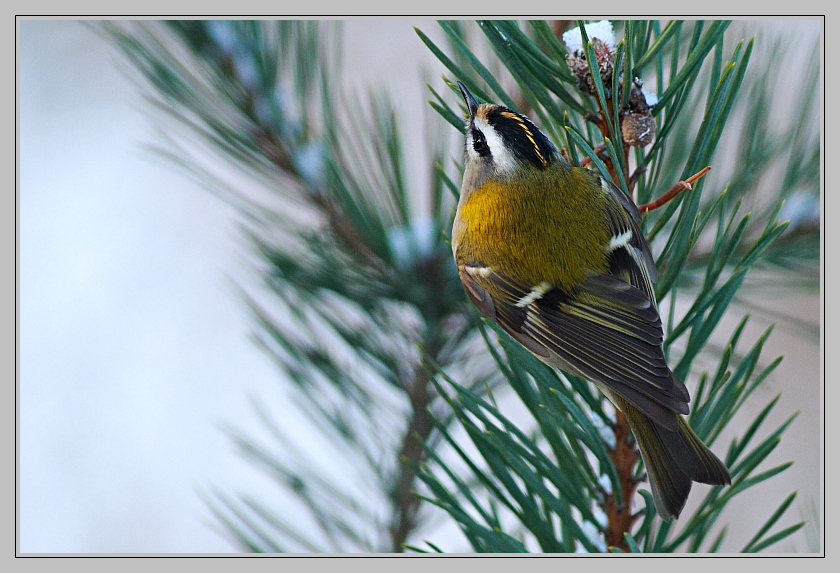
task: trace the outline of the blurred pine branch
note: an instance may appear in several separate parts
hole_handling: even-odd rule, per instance
[[[443,235],[453,203],[451,175],[445,169],[431,169],[431,188],[424,192],[406,180],[403,145],[393,104],[377,94],[364,101],[341,92],[337,85],[339,27],[317,22],[194,21],[141,24],[107,24],[103,27],[151,87],[150,102],[164,113],[165,131],[173,144],[161,151],[239,208],[264,286],[259,292],[243,292],[257,323],[256,340],[274,360],[292,386],[292,397],[329,444],[346,472],[340,481],[328,478],[320,466],[326,462],[301,451],[298,439],[279,424],[272,424],[277,444],[261,445],[235,431],[230,432],[243,452],[273,475],[308,508],[321,530],[321,539],[304,538],[288,523],[250,498],[221,493],[207,500],[241,545],[249,550],[399,551],[418,523],[419,499],[412,493],[414,477],[404,461],[422,462],[422,441],[432,440],[434,397],[430,382],[430,361],[453,368],[471,361],[470,336],[473,328]],[[263,193],[245,194],[228,186],[200,155],[217,156],[262,184]],[[417,212],[409,197],[423,192],[427,198],[426,212]],[[429,152],[443,165],[442,149],[433,147]]]

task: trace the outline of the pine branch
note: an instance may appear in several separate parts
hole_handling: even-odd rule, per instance
[[[695,23],[689,32],[677,21],[660,30],[658,23],[630,22],[625,24],[625,39],[614,48],[600,39],[590,41],[581,23],[581,49],[566,51],[546,25],[532,22],[534,41],[509,22],[479,22],[496,55],[522,90],[520,94],[501,92],[501,80],[487,81],[501,103],[531,108],[551,133],[555,121],[566,127],[566,156],[574,162],[582,150],[585,160],[631,195],[634,189],[647,215],[648,235],[658,248],[659,297],[680,286],[680,295],[693,297],[694,305],[682,320],[669,319],[666,349],[678,338],[688,336],[687,345],[673,371],[685,378],[697,356],[714,348],[709,337],[743,285],[747,271],[770,260],[786,239],[801,244],[777,219],[778,209],[764,209],[760,217],[739,216],[740,204],[731,200],[733,187],[711,200],[698,179],[706,173],[723,134],[751,58],[752,42],[737,45],[728,63],[722,53],[725,22]],[[668,542],[675,523],[658,523],[649,493],[641,490],[648,507],[633,514],[632,503],[639,481],[634,472],[640,458],[620,411],[612,421],[582,382],[570,377],[568,386],[556,383],[500,331],[498,339],[508,356],[494,354],[504,376],[533,417],[557,460],[528,469],[520,464],[536,464],[530,442],[519,443],[499,436],[500,442],[487,450],[485,434],[494,432],[490,417],[505,427],[511,424],[497,408],[484,404],[479,410],[467,405],[460,385],[441,372],[462,401],[449,401],[491,473],[457,451],[489,496],[512,513],[524,532],[546,550],[550,547],[593,550],[592,537],[574,526],[591,523],[603,535],[603,550],[636,551],[673,551],[685,544],[691,552],[701,549],[725,504],[746,487],[753,487],[776,473],[753,476],[754,462],[769,455],[768,441],[749,453],[739,450],[751,463],[734,466],[733,477],[743,484],[728,491],[715,488],[693,515],[681,517],[679,534]],[[770,373],[778,359],[750,381],[765,337],[759,340],[734,371],[730,370],[731,353],[744,327],[737,328],[711,383],[703,376],[697,395],[692,397],[692,425],[703,439],[712,439],[734,418],[737,408]],[[448,510],[477,551],[501,550],[507,540],[487,537],[488,528],[498,528],[499,519],[472,496],[440,495],[447,487],[430,467],[417,470],[436,497],[429,498]],[[442,24],[463,60],[457,65],[419,30],[422,39],[460,81],[486,100],[481,82],[492,65],[478,60],[460,39],[467,34]],[[557,492],[540,492],[539,481],[550,483],[559,472],[601,485],[586,493],[557,483]],[[705,114],[695,141],[680,142],[676,125],[699,108]],[[682,174],[669,182],[682,181],[658,199],[655,193],[675,170],[664,159],[666,152],[683,160]],[[563,115],[551,92],[566,104],[570,92],[558,83],[573,84],[582,96],[573,106],[580,116]],[[653,65],[657,81],[656,98],[641,93],[640,71]],[[603,421],[599,444],[577,430],[592,420]],[[689,106],[704,75],[708,78],[707,102]],[[604,509],[603,522],[579,505],[581,498]],[[565,55],[571,74],[559,72],[549,55]],[[435,93],[439,103],[433,106],[457,129],[443,97]],[[539,503],[552,508],[556,516],[533,513]],[[583,397],[587,409],[581,412],[566,409]],[[582,517],[573,517],[561,508],[575,503]],[[717,551],[724,539],[725,527],[708,548]],[[446,468],[446,473],[456,484],[470,481]],[[508,477],[510,470],[529,487],[525,491]],[[686,281],[695,280],[695,292],[685,292]],[[592,456],[609,464],[591,468]],[[763,142],[750,148],[768,150],[773,146]],[[774,521],[788,506],[784,503],[768,523]],[[466,516],[471,506],[483,519]],[[779,540],[798,528],[782,529]],[[482,425],[460,413],[469,411]],[[694,278],[705,271],[705,278],[698,284]],[[737,194],[755,192],[739,186]],[[816,242],[810,242],[810,254],[816,253]],[[754,124],[744,127],[754,136]],[[566,434],[556,435],[558,424]]]
[[[417,513],[421,499],[415,494],[415,477],[413,468],[425,462],[425,452],[422,444],[429,440],[434,424],[429,410],[433,397],[430,391],[429,369],[425,366],[417,366],[414,376],[407,389],[407,393],[411,404],[411,414],[399,453],[400,467],[393,494],[396,517],[390,529],[391,537],[391,551],[402,552],[410,533],[418,526]],[[433,357],[438,352],[429,352]]]
[[[626,535],[632,531],[633,526],[641,514],[632,512],[632,500],[639,482],[635,475],[635,469],[639,461],[640,456],[626,418],[617,408],[615,412],[616,419],[612,427],[615,437],[615,445],[610,453],[610,457],[617,470],[621,487],[620,506],[615,496],[606,496],[604,509],[607,516],[607,524],[603,531],[607,547],[616,547],[626,552],[630,551]]]
[[[348,473],[363,471],[368,476],[359,487],[390,504],[389,515],[358,524],[345,510],[362,504],[350,483],[335,483],[320,475],[317,460],[289,459],[283,455],[297,440],[278,427],[273,433],[280,444],[263,446],[237,434],[236,440],[246,455],[257,457],[312,514],[324,538],[307,544],[339,551],[402,551],[409,535],[420,525],[419,500],[414,494],[416,480],[408,465],[422,463],[434,427],[429,412],[435,400],[425,360],[457,367],[473,327],[440,230],[450,225],[452,200],[441,193],[445,172],[434,178],[436,211],[428,221],[414,213],[406,186],[399,130],[392,106],[379,96],[363,103],[336,91],[334,80],[336,35],[324,24],[309,22],[195,22],[105,24],[102,29],[139,73],[155,109],[165,112],[163,128],[171,141],[185,140],[184,147],[162,151],[204,181],[216,184],[219,194],[240,209],[246,234],[252,243],[265,288],[264,292],[243,292],[256,320],[258,342],[281,369],[305,412],[345,459]],[[214,510],[249,549],[300,546],[299,539],[267,509],[251,502],[242,506],[226,495]],[[185,153],[197,145],[262,184],[266,193],[248,196],[220,181],[204,162]],[[390,398],[396,389],[402,400]]]

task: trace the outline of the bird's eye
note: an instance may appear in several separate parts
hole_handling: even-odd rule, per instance
[[[490,152],[484,135],[481,131],[477,129],[473,129],[472,132],[473,148],[479,155],[483,156],[487,156]]]

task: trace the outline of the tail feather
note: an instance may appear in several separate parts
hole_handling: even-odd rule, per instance
[[[679,466],[693,481],[714,485],[727,485],[732,482],[728,470],[721,460],[713,453],[709,449],[694,432],[682,416],[678,416],[680,429],[678,433],[654,428],[665,447],[671,453]]]
[[[622,409],[636,438],[648,475],[655,504],[659,515],[665,520],[678,517],[684,506],[694,481],[715,485],[729,484],[731,480],[727,467],[713,454],[693,431],[682,416],[674,414],[678,421],[678,431],[671,431],[658,424],[628,404]]]

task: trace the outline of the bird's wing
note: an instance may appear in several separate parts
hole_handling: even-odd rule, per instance
[[[653,290],[653,283],[657,278],[656,268],[646,239],[639,228],[641,213],[633,201],[615,185],[598,176],[601,187],[608,199],[606,211],[608,226],[611,238],[608,249],[609,274],[619,278],[643,291],[649,300],[655,303],[656,299]]]
[[[618,394],[654,420],[670,429],[677,430],[677,419],[674,413],[687,414],[689,396],[684,384],[675,377],[667,365],[662,351],[663,333],[660,317],[650,294],[618,277],[607,274],[593,275],[572,294],[546,283],[534,286],[523,284],[478,262],[462,264],[459,273],[469,295],[481,312],[497,321],[503,329],[544,361],[595,382],[607,391]]]

